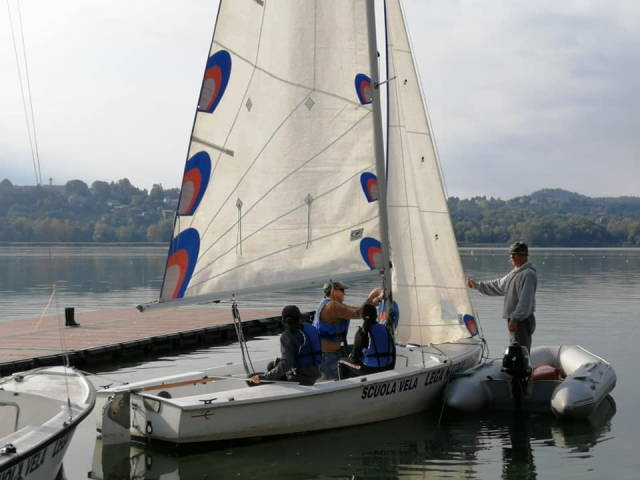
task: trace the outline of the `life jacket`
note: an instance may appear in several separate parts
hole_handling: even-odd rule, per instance
[[[386,327],[380,324],[373,324],[369,330],[369,344],[367,348],[363,350],[363,364],[369,367],[378,368],[382,368],[391,365],[394,360],[395,350],[392,339]]]
[[[317,329],[310,324],[306,322],[302,324],[300,331],[304,339],[303,343],[300,347],[295,358],[295,368],[307,368],[320,364],[321,358],[320,338]]]
[[[350,321],[345,319],[334,325],[326,323],[320,320],[320,315],[323,308],[332,300],[329,298],[323,298],[316,309],[314,316],[313,326],[317,329],[320,337],[323,340],[335,342],[342,342],[345,337],[348,330]]]

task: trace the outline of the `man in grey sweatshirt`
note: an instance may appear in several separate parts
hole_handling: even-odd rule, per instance
[[[483,294],[491,296],[504,296],[503,318],[507,320],[508,329],[510,333],[511,341],[516,341],[530,350],[532,335],[536,329],[535,313],[535,296],[537,285],[537,273],[535,268],[528,260],[528,246],[522,242],[516,242],[510,246],[510,259],[514,268],[504,277],[488,281],[475,281],[471,279],[467,279],[467,287],[476,289]]]

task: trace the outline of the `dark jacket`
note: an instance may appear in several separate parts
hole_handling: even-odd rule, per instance
[[[305,342],[305,336],[300,327],[293,330],[287,329],[280,335],[280,344],[281,356],[275,367],[259,376],[264,380],[285,380],[296,381],[305,384],[312,384],[320,377],[320,372],[317,365],[301,368],[296,368],[296,358],[302,346]]]

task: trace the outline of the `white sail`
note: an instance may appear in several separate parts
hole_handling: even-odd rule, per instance
[[[401,6],[398,0],[386,1],[388,79],[389,124],[388,143],[388,202],[390,240],[391,246],[393,295],[400,308],[400,320],[396,334],[397,341],[417,344],[442,343],[468,337],[469,333],[463,322],[463,315],[473,315],[447,205],[443,183],[430,129]]]
[[[222,1],[205,74],[186,167],[181,197],[160,300],[214,297],[221,292],[239,293],[366,272],[380,266],[379,227],[373,139],[373,128],[368,77],[369,61],[365,1],[237,0]]]

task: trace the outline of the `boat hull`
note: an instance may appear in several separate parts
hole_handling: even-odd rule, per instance
[[[531,352],[531,364],[534,369],[541,366],[550,366],[564,373],[565,379],[548,379],[536,380],[534,375],[521,401],[520,408],[527,411],[552,412],[558,417],[567,418],[587,418],[596,410],[598,406],[614,388],[616,381],[615,372],[611,365],[599,357],[579,346],[565,345],[561,346],[541,346],[533,348]],[[502,360],[492,360],[460,374],[449,383],[445,395],[445,402],[448,407],[467,413],[475,413],[485,410],[507,410],[516,408],[511,387],[511,377],[502,370]]]
[[[184,377],[163,379],[157,388],[149,384],[127,385],[130,401],[130,435],[173,443],[204,442],[278,435],[321,430],[375,422],[407,415],[435,407],[440,407],[440,395],[451,373],[470,367],[480,360],[481,344],[468,344],[450,356],[440,357],[431,354],[423,366],[406,366],[379,373],[337,381],[321,382],[309,387],[287,382],[276,382],[248,388],[244,380],[230,377],[204,383],[202,376],[192,375],[193,386],[186,386],[190,379]],[[109,401],[121,401],[124,388],[98,393],[103,398],[104,412],[109,412]],[[407,352],[407,363],[418,354],[417,350]],[[162,391],[169,393],[173,398],[162,398],[160,386],[166,387]],[[198,388],[200,393],[191,395]]]
[[[2,420],[3,435],[0,440],[0,479],[9,479],[48,480],[55,478],[60,470],[66,450],[77,426],[91,411],[95,403],[95,391],[91,383],[81,374],[73,369],[61,367],[53,367],[32,370],[15,374],[2,380],[0,392],[0,408]]]

